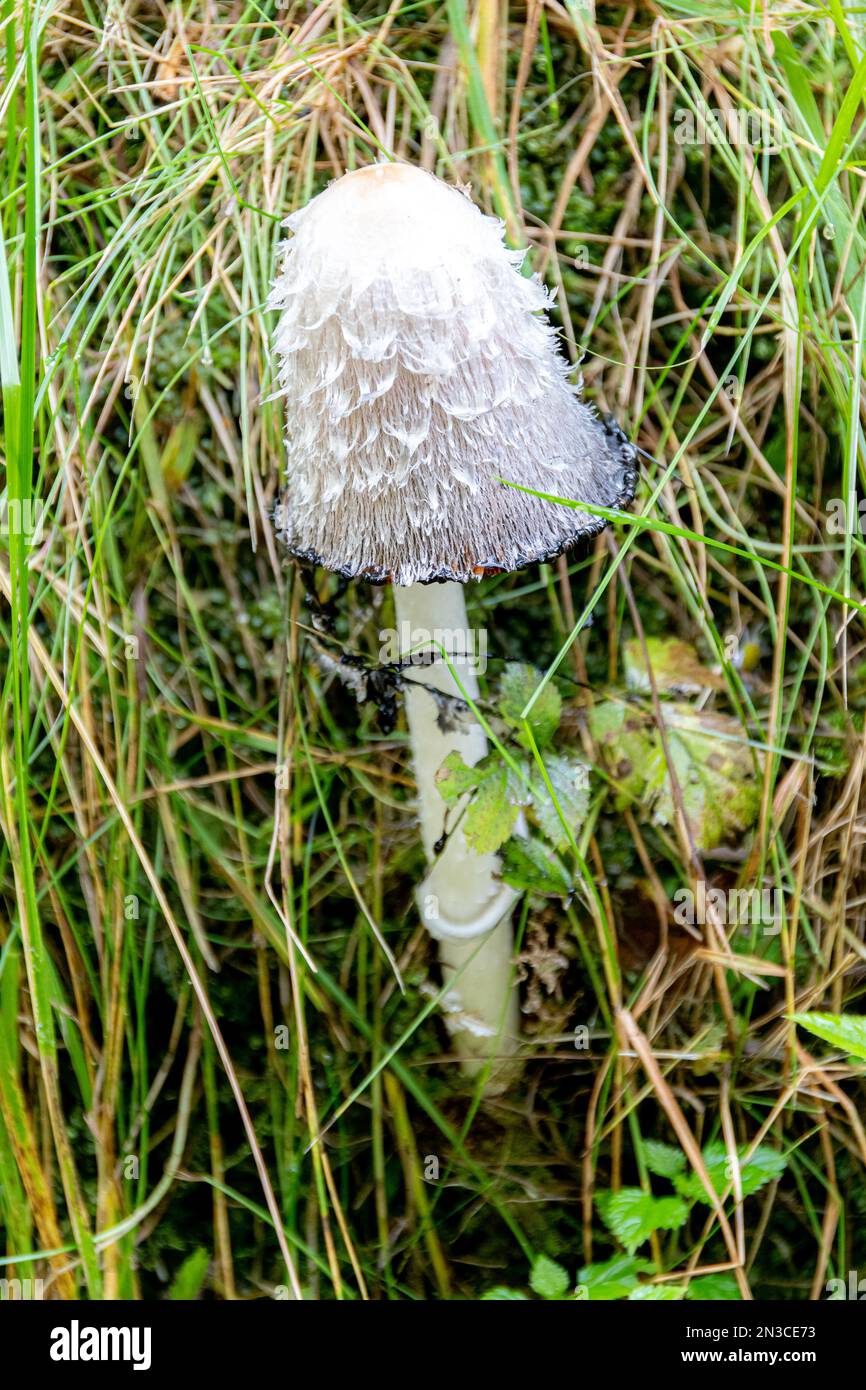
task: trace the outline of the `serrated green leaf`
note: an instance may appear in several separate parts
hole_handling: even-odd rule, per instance
[[[497,851],[511,834],[518,814],[518,804],[510,794],[509,781],[506,768],[500,763],[499,768],[481,781],[466,811],[463,823],[463,830],[467,842],[478,854]]]
[[[601,1192],[597,1194],[596,1201],[603,1220],[611,1232],[631,1255],[656,1231],[678,1229],[687,1220],[688,1208],[679,1197],[655,1197],[639,1188],[624,1188],[616,1192]]]
[[[742,1297],[734,1275],[729,1273],[719,1273],[702,1276],[690,1281],[686,1295],[687,1299],[693,1301],[741,1301]]]
[[[685,1171],[687,1159],[680,1148],[657,1141],[649,1140],[644,1143],[645,1158],[647,1166],[651,1172],[662,1177],[673,1178],[676,1174]]]
[[[531,787],[533,810],[540,829],[555,849],[562,850],[569,846],[569,836],[557,809],[557,804],[572,835],[576,840],[589,809],[589,788],[588,769],[586,765],[559,755],[548,755],[543,761],[552,792],[542,777],[539,769],[535,769]]]
[[[866,1060],[866,1017],[847,1014],[840,1015],[815,1012],[793,1014],[792,1018],[797,1024],[833,1046],[859,1060]]]
[[[533,667],[523,663],[506,663],[500,689],[499,707],[503,718],[519,730],[523,729],[522,711],[533,697],[542,680],[542,673]],[[539,749],[549,742],[559,725],[561,714],[561,696],[551,681],[547,683],[533,706],[527,721]]]
[[[445,759],[436,774],[436,784],[445,803],[452,804],[464,797],[470,797],[463,819],[463,832],[468,843],[478,854],[497,850],[511,834],[519,809],[526,799],[521,788],[520,779],[502,761],[498,753],[494,752],[470,768],[458,751],[452,751]]]
[[[682,1301],[686,1295],[686,1287],[669,1283],[640,1285],[629,1294],[628,1301]]]
[[[578,1288],[588,1301],[614,1301],[627,1298],[633,1289],[639,1287],[639,1275],[655,1273],[655,1266],[643,1258],[630,1255],[618,1254],[608,1261],[589,1265],[580,1270],[578,1276]]]
[[[435,774],[435,780],[439,793],[446,802],[453,802],[474,789],[487,774],[483,764],[469,768],[459,751],[452,751],[447,756]]]
[[[500,874],[504,882],[521,891],[535,892],[563,898],[569,895],[573,887],[571,879],[560,861],[535,840],[524,836],[513,836],[503,845]]]
[[[535,1293],[546,1299],[563,1299],[568,1291],[570,1281],[568,1273],[564,1267],[543,1254],[536,1257],[533,1263],[530,1275],[530,1286]]]
[[[738,1151],[743,1196],[748,1196],[758,1191],[768,1183],[781,1176],[787,1165],[786,1157],[778,1151],[767,1146],[759,1146],[749,1159],[744,1158],[749,1149],[741,1147]],[[720,1195],[730,1187],[732,1175],[729,1155],[724,1143],[717,1141],[704,1147],[702,1156],[714,1189]],[[710,1206],[710,1198],[699,1176],[693,1172],[686,1175],[679,1175],[673,1179],[678,1192],[689,1201],[700,1201]]]

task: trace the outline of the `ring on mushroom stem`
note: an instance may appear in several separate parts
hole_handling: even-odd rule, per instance
[[[343,176],[286,221],[291,233],[268,304],[280,312],[274,340],[287,421],[288,480],[276,514],[277,532],[296,559],[376,584],[393,581],[398,629],[454,632],[467,630],[463,584],[550,558],[587,542],[607,525],[606,519],[530,495],[500,480],[611,510],[627,506],[636,490],[637,452],[614,421],[602,420],[579,397],[546,316],[552,301],[539,278],[520,274],[523,254],[504,247],[502,223],[483,214],[463,192],[410,165],[393,163],[369,167]],[[477,700],[477,675],[463,653],[424,668],[424,682],[404,691],[428,874],[418,893],[422,919],[438,940],[448,994],[444,1015],[466,1071],[489,1067],[494,1086],[509,1074],[500,1063],[518,1048],[517,1001],[511,977],[513,891],[498,881],[496,856],[476,854],[458,831],[437,856],[446,810],[434,779],[447,754],[457,749],[471,766],[487,753],[486,736],[477,722],[442,730],[431,689]]]

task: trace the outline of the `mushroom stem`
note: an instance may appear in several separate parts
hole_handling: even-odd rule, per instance
[[[466,695],[474,701],[479,693],[476,672],[477,648],[468,629],[463,586],[456,582],[394,586],[399,646],[402,658],[433,653],[435,660],[407,672],[405,702],[417,786],[418,810],[425,852],[431,868],[416,894],[422,920],[437,941],[446,991],[443,1001],[445,1020],[466,1074],[475,1075],[489,1065],[488,1091],[506,1085],[511,1069],[503,1065],[514,1054],[519,1042],[517,993],[513,979],[513,939],[511,911],[518,895],[498,879],[496,854],[479,854],[467,843],[460,823],[464,806],[446,806],[436,783],[436,774],[448,754],[457,750],[468,765],[474,765],[489,751],[484,731],[471,713],[441,704],[426,686],[460,698],[462,693],[440,651],[444,649]],[[445,830],[452,830],[441,847]]]

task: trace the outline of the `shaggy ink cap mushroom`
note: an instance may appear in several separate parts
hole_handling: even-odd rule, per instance
[[[636,482],[636,452],[616,426],[600,420],[568,380],[569,366],[560,354],[546,313],[552,302],[540,279],[519,273],[524,254],[504,247],[502,223],[482,213],[466,195],[425,171],[394,162],[346,174],[286,221],[291,232],[268,304],[281,312],[274,339],[287,415],[288,480],[276,517],[278,532],[294,555],[351,577],[401,585],[476,578],[488,571],[510,571],[557,555],[603,530],[605,519],[506,487],[500,479],[593,505],[620,509],[632,500]]]

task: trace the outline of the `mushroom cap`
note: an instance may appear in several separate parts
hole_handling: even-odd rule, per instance
[[[502,479],[560,497],[614,509],[629,504],[635,491],[637,454],[617,426],[601,421],[571,383],[546,312],[552,302],[540,279],[519,273],[524,254],[505,248],[501,221],[483,214],[466,195],[425,171],[397,162],[372,166],[343,176],[286,221],[291,232],[268,304],[280,312],[274,340],[287,419],[288,481],[276,514],[277,531],[294,555],[352,577],[401,584],[477,578],[487,571],[509,571],[558,554],[603,530],[605,519],[504,486]]]

